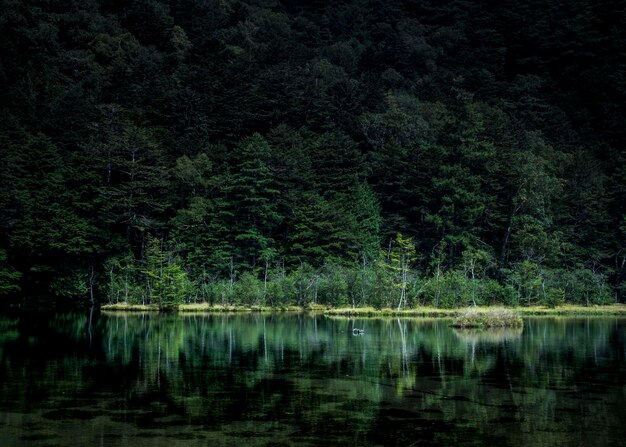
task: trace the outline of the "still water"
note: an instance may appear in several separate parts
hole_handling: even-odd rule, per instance
[[[616,446],[626,444],[626,320],[614,318],[556,319],[526,319],[523,331],[463,332],[452,329],[448,319],[349,319],[294,315],[205,315],[111,314],[93,315],[59,314],[23,314],[0,317],[0,446],[289,446],[293,445],[392,446],[431,445]],[[354,328],[364,329],[363,335],[355,335]]]

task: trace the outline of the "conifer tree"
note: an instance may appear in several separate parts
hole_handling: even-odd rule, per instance
[[[278,213],[277,200],[279,192],[274,175],[270,170],[269,161],[271,157],[271,147],[262,136],[256,134],[240,142],[237,155],[238,162],[227,195],[227,199],[231,207],[233,215],[232,227],[234,252],[237,262],[243,266],[255,267],[261,265],[263,257],[269,250],[276,251],[276,243],[274,239],[274,234],[282,216]]]
[[[147,239],[145,257],[145,268],[144,273],[146,277],[148,293],[148,297],[151,303],[157,304],[164,308],[184,301],[189,291],[189,286],[187,276],[185,272],[171,253],[162,248],[162,241],[149,235]]]

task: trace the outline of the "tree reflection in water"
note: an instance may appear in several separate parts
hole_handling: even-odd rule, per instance
[[[626,433],[620,420],[626,409],[624,394],[626,321],[617,319],[526,319],[523,331],[462,331],[451,329],[449,319],[353,319],[284,314],[210,315],[137,314],[65,315],[27,315],[0,318],[0,372],[2,395],[0,445],[26,445],[36,439],[59,445],[131,442],[135,445],[230,445],[245,441],[246,445],[333,445],[446,444],[472,445],[491,442],[501,445],[547,445],[560,444],[608,445],[619,442]],[[354,337],[354,327],[364,329],[364,334]]]

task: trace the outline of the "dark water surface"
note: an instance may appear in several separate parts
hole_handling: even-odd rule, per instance
[[[614,446],[626,444],[626,320],[614,318],[564,319],[526,319],[523,331],[459,332],[449,327],[450,320],[400,319],[336,319],[298,315],[197,315],[118,314],[93,316],[70,314],[23,314],[0,317],[0,446],[199,446],[378,445],[405,446],[418,445]],[[353,327],[364,328],[364,335],[353,335]]]

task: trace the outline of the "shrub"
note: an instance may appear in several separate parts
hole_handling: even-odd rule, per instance
[[[265,304],[265,291],[263,283],[254,274],[247,272],[241,275],[239,279],[235,284],[234,289],[234,299],[237,304],[248,306],[257,306]]]
[[[605,275],[585,268],[581,268],[570,270],[558,270],[553,273],[552,286],[563,290],[565,300],[572,303],[584,305],[593,305],[610,304],[613,300],[610,286],[607,284]]]
[[[317,279],[317,296],[314,301],[319,303],[339,307],[348,305],[348,284],[344,269],[338,266],[330,265],[325,266],[322,274]]]
[[[548,307],[554,308],[564,303],[565,302],[564,293],[563,289],[551,287],[546,291],[545,297],[542,300],[542,304]]]
[[[427,303],[431,304],[436,307],[448,308],[463,307],[472,304],[472,283],[460,271],[452,270],[437,278],[431,278],[424,287],[424,293]],[[474,293],[475,298],[480,304],[480,294]]]
[[[273,307],[278,307],[296,303],[296,292],[294,278],[290,275],[284,275],[280,274],[273,277],[269,280],[267,285],[266,304]]]
[[[508,285],[503,285],[494,280],[482,280],[478,281],[476,297],[479,304],[488,305],[504,305],[515,306],[519,304],[518,294],[512,286]]]

